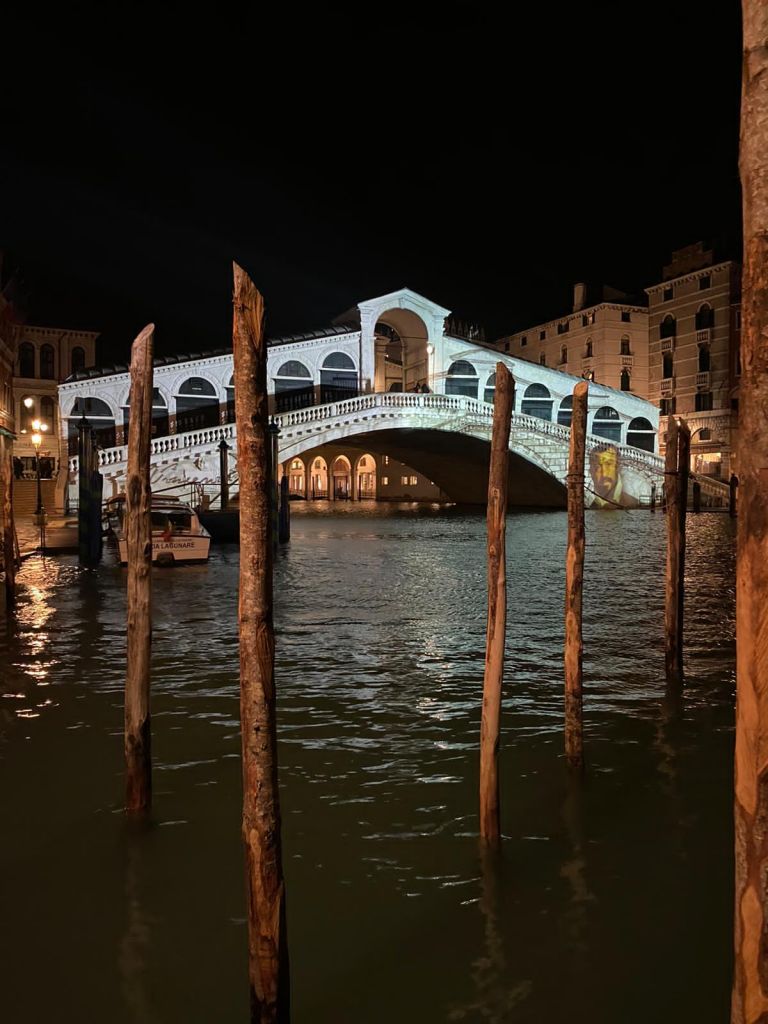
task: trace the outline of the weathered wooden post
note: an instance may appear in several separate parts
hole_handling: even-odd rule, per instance
[[[263,298],[243,270],[235,264],[233,340],[235,396],[240,504],[240,572],[239,599],[241,732],[242,736],[243,805],[242,833],[245,848],[248,915],[251,1024],[271,1024],[289,1021],[289,976],[278,781],[276,709],[274,670],[272,505],[266,369],[266,345],[263,330]]]
[[[698,480],[694,480],[692,487],[693,511],[695,513],[701,513],[701,485]]]
[[[99,450],[92,432],[91,448],[90,483],[88,490],[89,494],[89,519],[90,523],[88,532],[89,552],[89,560],[92,565],[96,565],[101,560],[103,545],[102,514],[103,484],[103,477],[99,468]]]
[[[12,498],[13,476],[13,457],[11,439],[0,430],[0,504],[2,512],[2,542],[6,609],[11,609],[15,601],[16,562],[14,540],[15,535]]]
[[[489,471],[487,521],[488,610],[480,746],[480,837],[486,843],[497,844],[500,839],[500,823],[498,761],[501,705],[506,627],[506,564],[505,535],[508,492],[509,442],[513,401],[514,380],[506,365],[499,361],[496,368],[496,385]]]
[[[743,204],[744,261],[742,308],[740,408],[738,450],[739,509],[737,535],[736,633],[737,639],[737,697],[735,761],[735,961],[731,1024],[763,1024],[768,1018],[768,772],[768,510],[768,46],[768,7],[763,0],[743,0],[743,69],[740,164]]]
[[[736,517],[737,511],[737,501],[738,477],[734,474],[732,474],[729,481],[729,514],[731,518]]]
[[[90,535],[92,518],[91,511],[90,488],[92,480],[91,469],[93,437],[90,425],[83,413],[78,425],[78,524],[79,562],[89,565],[91,556],[90,541]]]
[[[152,555],[151,522],[150,457],[153,378],[153,324],[143,329],[132,345],[130,366],[131,384],[131,412],[126,483],[127,594],[127,663],[125,697],[126,810],[131,813],[147,811],[151,803],[151,729],[150,704],[151,616],[151,565]]]
[[[229,467],[228,458],[229,446],[223,437],[219,444],[220,499],[220,508],[223,512],[228,508],[229,500]]]
[[[566,563],[565,640],[564,664],[565,668],[565,750],[569,767],[578,768],[583,767],[583,720],[582,705],[583,659],[582,614],[585,540],[584,509],[584,475],[588,406],[588,382],[577,383],[573,393],[567,485],[568,511],[568,533]]]
[[[268,428],[270,440],[270,455],[269,466],[271,525],[271,533],[273,548],[273,555],[277,550],[279,535],[279,512],[278,461],[278,448],[279,426],[273,417],[268,424]]]
[[[684,579],[685,559],[685,533],[690,452],[690,430],[683,419],[670,416],[668,420],[668,429],[665,462],[665,481],[667,536],[665,628],[665,666],[667,682],[681,683],[683,676]]]
[[[288,474],[284,473],[280,486],[279,532],[279,543],[283,544],[289,542],[290,538],[290,499]]]
[[[650,504],[650,511],[654,513],[656,512],[656,506],[657,488],[655,483],[651,483]]]

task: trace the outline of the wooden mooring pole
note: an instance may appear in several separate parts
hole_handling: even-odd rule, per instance
[[[737,501],[738,477],[734,474],[732,474],[729,481],[729,514],[732,519],[737,516]]]
[[[131,408],[126,485],[127,591],[127,663],[125,697],[126,810],[131,813],[145,812],[151,804],[151,729],[150,706],[151,616],[151,564],[152,556],[150,466],[153,378],[153,324],[142,329],[132,345],[130,366],[131,384]]]
[[[488,609],[480,746],[480,837],[486,843],[497,844],[500,839],[500,823],[498,759],[507,605],[505,532],[508,495],[509,441],[514,394],[514,381],[506,365],[500,362],[496,366],[496,382],[489,473],[487,517]]]
[[[288,474],[285,472],[281,480],[280,489],[279,526],[279,543],[284,544],[290,542],[290,502],[289,481]]]
[[[684,579],[686,539],[685,535],[690,454],[690,431],[684,420],[669,416],[665,462],[665,496],[667,532],[665,627],[665,667],[667,682],[681,684],[683,676]]]
[[[235,264],[233,341],[235,398],[240,504],[240,581],[239,588],[240,694],[243,788],[242,832],[245,849],[249,947],[250,1012],[252,1024],[271,1024],[289,1021],[289,976],[278,781],[276,711],[274,671],[272,500],[271,445],[267,409],[266,344],[263,329],[263,298],[243,270]]]
[[[768,722],[768,476],[768,46],[768,7],[763,0],[743,0],[743,66],[740,164],[743,210],[744,260],[742,308],[740,406],[737,463],[739,486],[736,596],[737,690],[735,761],[735,959],[731,1024],[764,1024],[768,1019]]]
[[[583,767],[583,716],[582,711],[583,655],[582,617],[585,540],[584,507],[584,475],[588,406],[588,383],[584,381],[576,385],[573,395],[567,486],[568,513],[568,533],[566,563],[565,640],[564,664],[565,670],[565,750],[569,767],[578,768]]]
[[[13,457],[11,439],[5,434],[0,432],[0,503],[2,510],[2,544],[6,609],[10,610],[14,605],[15,598],[16,558],[14,539],[15,535],[12,498],[13,476]]]

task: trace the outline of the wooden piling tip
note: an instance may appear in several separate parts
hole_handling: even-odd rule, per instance
[[[579,397],[587,394],[589,389],[589,383],[587,380],[583,380],[575,385],[573,395]]]
[[[132,344],[132,350],[144,343],[146,339],[154,334],[155,327],[155,323],[149,323],[138,334]]]

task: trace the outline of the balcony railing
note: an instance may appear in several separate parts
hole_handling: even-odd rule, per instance
[[[674,391],[674,387],[675,377],[670,377],[661,379],[661,396],[670,396]]]
[[[663,353],[670,352],[674,351],[675,336],[663,338],[661,340],[661,352]]]
[[[696,387],[709,387],[711,382],[711,371],[703,371],[696,374]]]
[[[633,355],[621,355],[621,363],[622,367],[631,368],[633,367]]]
[[[696,330],[696,340],[697,344],[710,344],[712,332],[711,328],[705,328]]]

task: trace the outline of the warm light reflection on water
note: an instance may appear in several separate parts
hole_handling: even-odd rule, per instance
[[[486,616],[484,519],[460,510],[317,504],[314,510],[295,509],[291,544],[276,559],[276,611],[282,805],[295,1023],[336,1024],[589,1020],[591,1024],[647,1024],[668,1007],[671,1020],[720,1021],[727,1016],[731,915],[730,810],[733,670],[733,524],[723,515],[689,517],[685,694],[667,694],[661,678],[664,517],[643,512],[588,516],[585,609],[585,731],[588,768],[582,784],[568,779],[562,756],[563,513],[511,515],[508,524],[509,620],[501,760],[504,848],[494,863],[477,856],[477,760]],[[19,616],[0,627],[0,801],[5,829],[0,851],[2,1010],[11,1021],[232,1022],[247,1019],[241,853],[236,611],[239,561],[236,548],[215,548],[208,566],[154,572],[153,702],[154,822],[145,831],[131,831],[122,816],[122,695],[125,660],[125,572],[108,560],[98,571],[80,569],[73,559],[30,559],[20,574]],[[47,985],[39,985],[39,935],[58,953],[46,963]]]

